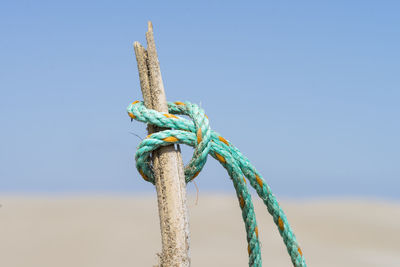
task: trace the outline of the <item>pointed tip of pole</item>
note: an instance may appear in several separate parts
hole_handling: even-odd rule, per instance
[[[148,21],[148,29],[149,33],[151,31],[153,31],[153,25],[151,21]]]

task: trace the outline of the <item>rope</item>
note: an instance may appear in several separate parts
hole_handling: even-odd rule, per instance
[[[136,101],[128,106],[127,110],[131,120],[135,120],[165,128],[169,128],[173,130],[165,130],[148,135],[138,146],[135,157],[136,167],[144,180],[154,184],[154,176],[150,162],[151,152],[162,146],[174,144],[184,144],[194,147],[193,157],[185,168],[185,178],[187,183],[193,180],[200,172],[206,163],[208,154],[220,162],[227,171],[232,180],[240,206],[247,236],[249,259],[249,267],[262,266],[260,245],[254,208],[247,185],[246,178],[263,201],[277,226],[284,243],[295,267],[305,267],[306,265],[304,257],[283,211],[280,207],[270,188],[260,174],[244,155],[228,141],[210,128],[208,118],[200,107],[189,102],[182,102],[168,103],[169,114],[145,108],[144,102]],[[190,116],[191,120],[175,116],[174,114]]]

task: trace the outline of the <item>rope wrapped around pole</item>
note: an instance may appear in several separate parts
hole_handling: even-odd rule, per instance
[[[154,184],[154,177],[150,159],[152,151],[160,147],[175,144],[184,144],[194,147],[193,157],[185,168],[185,178],[187,183],[193,180],[200,172],[206,163],[208,154],[217,159],[227,171],[233,182],[236,192],[245,225],[247,236],[249,259],[249,266],[254,267],[262,266],[261,253],[254,207],[248,189],[246,179],[256,191],[258,195],[263,201],[277,226],[288,252],[295,267],[306,267],[305,258],[285,215],[278,203],[270,188],[260,174],[244,155],[228,141],[210,128],[208,119],[203,110],[198,106],[189,102],[182,102],[168,103],[168,110],[170,114],[147,109],[142,101],[135,101],[127,107],[129,118],[160,127],[173,129],[158,132],[148,135],[138,146],[135,157],[136,161],[136,166],[143,179]],[[188,115],[191,120],[173,115]]]

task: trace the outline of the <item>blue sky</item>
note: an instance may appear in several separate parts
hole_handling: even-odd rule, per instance
[[[276,194],[291,197],[340,196],[361,196],[391,198],[400,198],[400,123],[400,74],[400,3],[396,1],[229,1],[192,3],[163,1],[148,3],[128,1],[0,1],[0,193],[70,193],[89,192],[134,193],[153,192],[153,187],[141,179],[134,167],[134,153],[140,139],[131,133],[146,137],[145,125],[135,122],[131,123],[124,109],[130,102],[142,98],[132,43],[137,40],[144,44],[148,19],[153,21],[167,98],[171,100],[188,100],[202,105],[210,119],[211,127],[235,144],[254,164],[264,176]],[[232,185],[224,170],[211,158],[197,180],[200,192],[217,191],[232,192]],[[192,149],[184,149],[184,160],[190,160]],[[188,190],[193,191],[194,187],[191,183]]]

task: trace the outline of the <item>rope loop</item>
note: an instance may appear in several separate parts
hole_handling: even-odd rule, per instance
[[[247,180],[255,190],[266,206],[269,213],[271,214],[295,267],[305,267],[306,263],[300,247],[283,211],[275,197],[261,175],[244,155],[228,141],[210,128],[208,118],[200,107],[189,102],[168,102],[169,113],[164,113],[146,108],[143,102],[135,101],[128,106],[127,110],[130,118],[139,121],[168,129],[148,135],[139,145],[135,155],[136,167],[143,179],[153,184],[155,183],[151,162],[151,153],[160,147],[175,144],[184,144],[194,147],[193,157],[184,169],[186,184],[197,177],[206,163],[208,154],[217,160],[227,171],[232,180],[238,200],[246,230],[249,256],[249,267],[262,266],[258,228],[253,205],[247,185]],[[180,117],[175,115],[187,115],[191,120]]]

